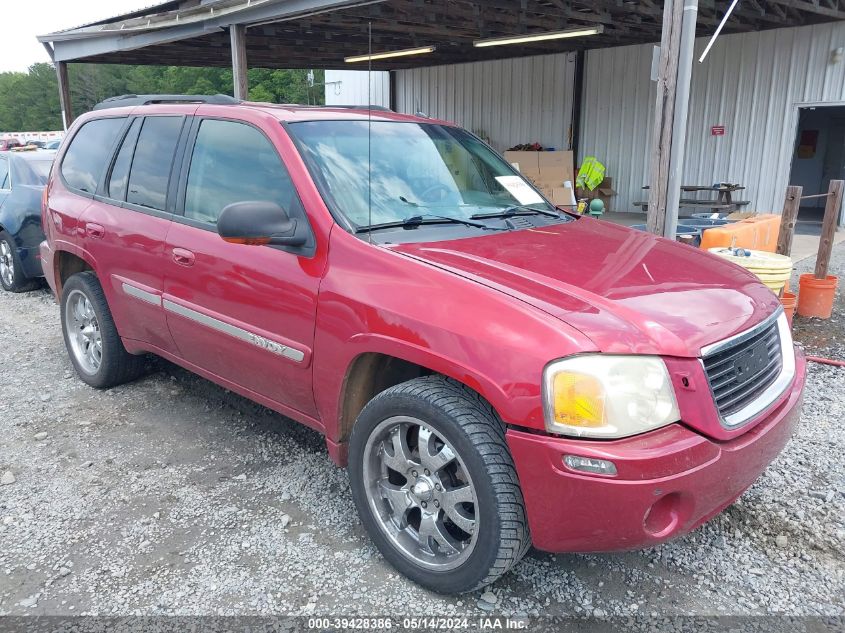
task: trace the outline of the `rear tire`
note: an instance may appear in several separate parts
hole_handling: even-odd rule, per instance
[[[23,272],[23,265],[19,257],[14,240],[10,234],[4,230],[0,232],[0,284],[5,291],[19,293],[34,290],[40,285],[38,280],[26,277]]]
[[[133,380],[143,373],[146,358],[129,354],[123,345],[116,328],[100,283],[93,272],[87,271],[72,275],[63,285],[60,305],[63,336],[71,360],[80,378],[91,387],[105,389]]]
[[[363,524],[385,558],[399,571],[422,586],[439,593],[463,593],[489,585],[515,565],[531,546],[523,498],[513,461],[504,438],[504,425],[489,404],[468,388],[442,376],[426,376],[397,385],[382,392],[365,406],[353,427],[349,447],[349,470],[352,493]]]

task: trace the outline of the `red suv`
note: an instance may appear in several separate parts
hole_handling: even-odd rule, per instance
[[[806,367],[775,296],[749,272],[686,245],[558,210],[491,148],[454,124],[387,112],[242,103],[224,97],[169,99],[130,97],[112,101],[76,121],[54,164],[42,212],[46,239],[41,248],[44,272],[60,303],[65,344],[82,381],[104,389],[138,376],[145,352],[159,355],[325,434],[329,457],[349,469],[352,493],[364,526],[389,563],[420,584],[440,592],[465,592],[492,582],[518,562],[530,546],[553,552],[598,551],[647,547],[689,532],[731,504],[782,450],[798,420]]]
[[[0,152],[9,151],[15,148],[22,147],[22,143],[16,138],[8,138],[4,139],[0,139]]]

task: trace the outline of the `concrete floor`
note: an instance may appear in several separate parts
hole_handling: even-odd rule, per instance
[[[792,255],[793,260],[797,262],[817,254],[821,229],[821,222],[813,220],[799,220],[793,240]],[[608,212],[603,215],[604,220],[627,226],[646,223],[646,214],[638,212]],[[835,235],[834,244],[845,242],[845,229],[840,228]]]

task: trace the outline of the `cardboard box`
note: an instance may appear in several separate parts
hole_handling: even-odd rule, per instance
[[[564,187],[556,187],[552,189],[550,200],[557,206],[566,206],[573,209],[576,202],[572,188],[570,186],[564,185]]]
[[[574,174],[573,157],[572,152],[566,151],[554,151],[552,152],[538,152],[538,161],[541,180],[559,185],[567,181],[574,182]]]
[[[539,180],[540,172],[538,155],[541,152],[523,151],[509,151],[504,154],[505,159],[510,163],[515,166],[521,174],[532,180]]]
[[[516,167],[522,175],[533,182],[547,198],[556,204],[571,204],[571,190],[567,190],[565,183],[574,181],[573,153],[569,151],[553,151],[545,152],[523,151],[509,151],[504,153],[505,159]],[[554,197],[562,201],[557,202]]]

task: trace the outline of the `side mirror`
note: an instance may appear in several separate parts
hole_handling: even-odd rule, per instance
[[[217,221],[217,231],[226,242],[249,245],[269,245],[302,246],[307,242],[307,229],[294,218],[290,218],[285,210],[277,204],[269,201],[246,201],[230,204],[223,209]]]

